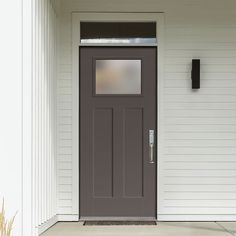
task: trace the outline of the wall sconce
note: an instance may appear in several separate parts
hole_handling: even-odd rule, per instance
[[[192,62],[192,70],[191,74],[192,82],[192,89],[200,89],[200,59],[193,59]]]

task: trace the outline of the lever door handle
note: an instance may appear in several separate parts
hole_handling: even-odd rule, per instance
[[[155,133],[154,130],[149,130],[149,159],[150,157],[149,162],[150,163],[152,164],[155,163],[154,160],[154,145],[155,141],[154,138]]]

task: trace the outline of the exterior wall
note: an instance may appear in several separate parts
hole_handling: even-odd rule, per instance
[[[33,158],[32,165],[32,184],[33,203],[32,218],[35,235],[44,231],[47,227],[56,222],[57,218],[56,205],[56,124],[55,126],[56,115],[55,103],[56,71],[56,15],[53,3],[49,0],[45,0],[41,1],[34,1],[33,7],[34,7],[35,16],[33,20],[34,29],[33,34],[33,63],[32,102],[32,154]]]
[[[59,33],[58,52],[58,65],[57,88],[57,173],[58,185],[57,187],[58,191],[57,196],[58,212],[61,216],[68,215],[78,214],[74,208],[73,210],[73,201],[73,197],[72,164],[73,166],[72,159],[72,58],[71,27],[71,14],[64,14],[59,16],[58,23]]]
[[[73,125],[72,120],[72,51],[71,12],[79,11],[112,12],[165,12],[165,54],[162,59],[165,65],[162,91],[163,93],[160,118],[162,131],[158,138],[162,148],[161,152],[158,158],[158,220],[236,220],[236,186],[235,182],[236,174],[236,163],[235,159],[236,151],[235,143],[236,139],[236,51],[236,2],[231,0],[180,0],[176,6],[174,0],[159,0],[139,1],[134,4],[131,0],[112,1],[108,0],[90,0],[62,0],[59,21],[59,47],[57,93],[57,153],[58,167],[57,171],[58,189],[58,213],[70,221],[78,213],[75,202],[79,200],[74,197],[78,182],[73,175],[72,136]],[[201,58],[201,87],[200,91],[192,91],[190,75],[191,69],[191,62],[192,58]]]

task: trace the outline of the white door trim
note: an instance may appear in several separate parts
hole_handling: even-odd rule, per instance
[[[89,12],[85,13],[74,12],[72,15],[72,161],[73,165],[72,174],[72,186],[73,190],[72,203],[72,212],[74,215],[78,214],[78,221],[79,219],[79,47],[81,46],[80,39],[80,22],[85,21],[116,22],[156,22],[157,28],[157,34],[158,44],[154,46],[158,46],[157,55],[157,65],[158,71],[157,76],[158,80],[157,85],[157,129],[158,130],[157,137],[157,193],[159,192],[158,188],[159,184],[158,183],[159,179],[158,177],[160,172],[159,167],[159,159],[163,152],[162,149],[162,139],[163,135],[162,128],[163,106],[162,108],[163,100],[163,92],[164,70],[164,13],[134,13],[136,12],[128,13],[99,13]],[[109,46],[122,46],[115,44],[109,44]],[[158,208],[158,198],[158,194],[157,197],[157,210]],[[148,45],[138,45],[132,46],[146,46]],[[127,44],[128,47],[133,45]]]

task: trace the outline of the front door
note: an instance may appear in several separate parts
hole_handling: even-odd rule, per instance
[[[123,219],[127,218],[140,219],[156,219],[156,144],[155,134],[156,128],[156,93],[157,63],[155,47],[80,47],[80,54],[80,215],[81,219],[97,218],[102,219]]]

